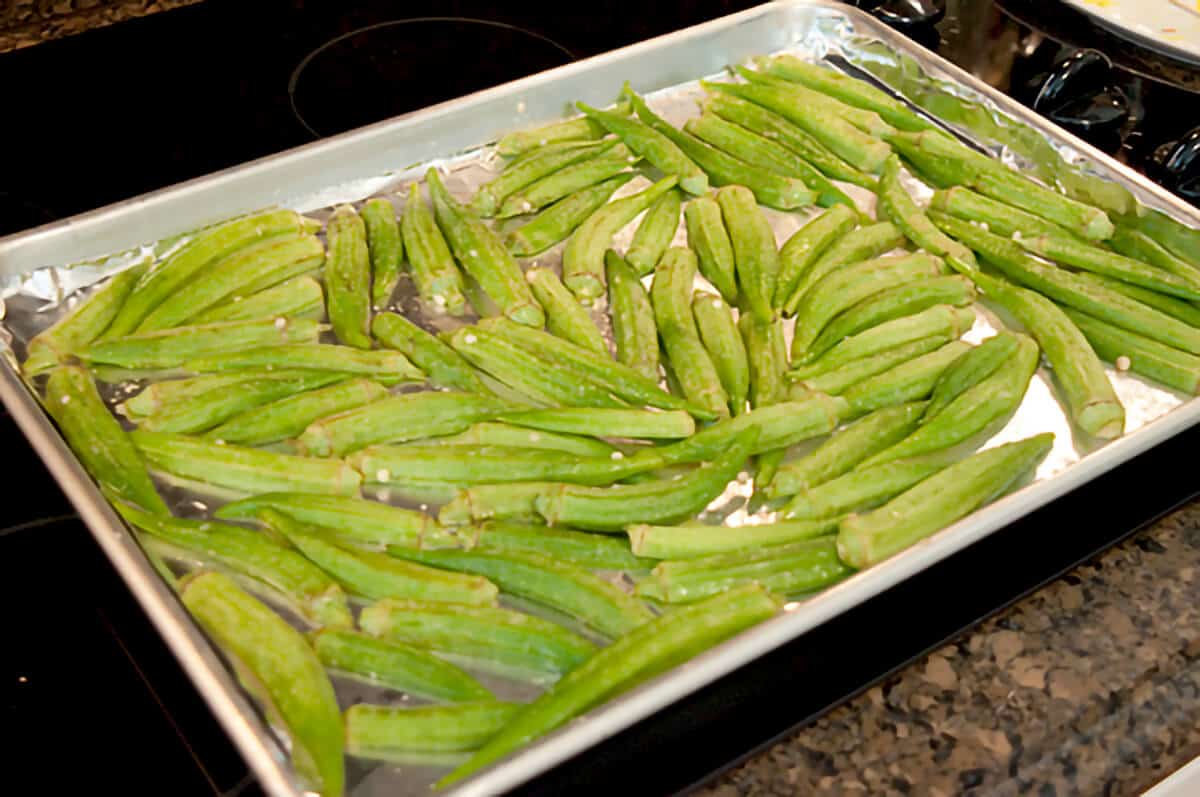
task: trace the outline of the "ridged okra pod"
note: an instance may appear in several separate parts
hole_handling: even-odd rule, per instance
[[[1011,358],[1021,344],[1024,337],[1002,329],[972,349],[948,368],[941,376],[935,386],[925,411],[924,420],[930,420],[966,391],[988,378]]]
[[[738,290],[733,247],[718,202],[711,195],[692,199],[684,208],[684,213],[689,245],[697,255],[699,271],[718,291],[727,302],[734,303],[738,297]]]
[[[673,439],[689,437],[695,430],[695,423],[689,414],[681,410],[662,411],[634,409],[575,408],[556,408],[524,411],[503,415],[502,420],[515,425],[552,432],[603,437],[643,439]]]
[[[671,140],[661,132],[637,118],[614,112],[595,109],[583,103],[576,103],[580,110],[620,138],[628,148],[664,173],[678,178],[680,188],[694,195],[704,195],[709,188],[708,178],[698,165]]]
[[[653,308],[646,290],[634,272],[616,251],[610,249],[604,254],[608,287],[608,304],[617,361],[656,383],[659,379],[659,354],[658,335]]]
[[[507,423],[493,422],[480,422],[473,425],[462,433],[428,440],[424,445],[452,446],[461,448],[491,446],[559,451],[583,457],[611,457],[616,448],[607,443],[590,437],[557,433],[525,428]]]
[[[286,397],[244,411],[229,418],[207,432],[207,438],[233,443],[256,446],[277,442],[298,436],[312,423],[319,419],[350,410],[381,399],[387,395],[387,390],[379,384],[365,379],[351,379]]]
[[[631,154],[627,147],[619,145],[598,155],[593,155],[542,178],[506,198],[496,216],[502,219],[536,212],[562,199],[617,177],[638,161],[639,157]],[[630,179],[634,173],[628,172],[625,179]]]
[[[545,310],[548,331],[552,334],[588,349],[607,355],[608,347],[587,308],[581,305],[561,281],[555,272],[546,268],[533,268],[525,272],[535,297]]]
[[[809,266],[801,272],[789,296],[783,305],[784,312],[789,315],[794,314],[805,294],[810,288],[830,273],[845,265],[878,257],[892,249],[902,246],[906,240],[903,234],[894,224],[882,222],[849,232],[837,239]],[[785,244],[785,257],[792,257]]]
[[[437,225],[433,214],[422,199],[419,184],[415,182],[410,185],[401,221],[402,238],[418,293],[423,301],[454,316],[463,315],[468,307],[463,290],[463,280],[446,241]]]
[[[633,171],[615,176],[589,187],[577,191],[547,207],[523,225],[509,233],[505,239],[506,248],[516,257],[529,257],[539,254],[566,239],[586,221],[606,205],[616,191],[635,176]]]
[[[697,290],[692,301],[692,310],[701,340],[716,369],[729,400],[731,414],[739,414],[745,410],[750,388],[751,374],[746,348],[731,309],[720,296]]]
[[[431,383],[439,387],[460,390],[464,392],[486,394],[490,392],[477,371],[450,346],[401,315],[389,312],[376,315],[372,322],[372,334],[384,345],[400,352],[425,373]]]
[[[650,568],[652,563],[633,554],[625,540],[612,536],[537,525],[488,521],[479,528],[475,549],[481,551],[523,553],[534,554],[590,569],[619,570],[633,571]]]
[[[901,166],[899,157],[892,153],[885,163],[880,175],[877,205],[884,216],[904,232],[909,241],[930,253],[948,259],[954,259],[967,268],[976,266],[974,255],[970,249],[948,236],[935,226],[909,195],[901,182]]]
[[[139,420],[139,428],[147,431],[195,434],[212,428],[239,414],[293,395],[325,386],[343,380],[345,376],[335,373],[298,371],[290,372],[265,373],[261,378],[239,383],[236,390],[222,390],[210,391],[188,400],[173,403]]]
[[[732,527],[686,524],[676,526],[632,525],[627,530],[632,550],[639,556],[661,560],[679,560],[696,559],[717,554],[756,549],[765,546],[774,546],[805,540],[836,532],[837,520],[787,521]]]
[[[365,226],[371,269],[371,306],[378,308],[386,305],[398,281],[404,256],[403,240],[395,209],[389,199],[375,198],[364,203],[360,215]]]
[[[327,309],[334,332],[342,343],[361,349],[369,349],[371,345],[369,330],[371,307],[371,272],[365,225],[353,207],[344,205],[336,209],[326,226],[329,253],[325,276],[328,293]]]
[[[935,305],[918,313],[887,321],[843,340],[821,356],[808,362],[801,358],[801,367],[793,368],[792,375],[801,379],[829,371],[855,360],[875,355],[901,345],[934,335],[951,339],[957,338],[970,329],[975,322],[975,313],[968,307],[959,308],[948,305]]]
[[[131,369],[166,369],[180,367],[187,361],[220,353],[288,343],[315,343],[322,326],[314,320],[277,318],[249,321],[225,322],[176,328],[118,338],[109,338],[93,344],[77,353],[80,358],[92,364],[113,365]]]
[[[968,222],[974,222],[993,234],[1007,238],[1043,235],[1070,237],[1072,233],[1060,226],[1039,216],[977,193],[963,186],[957,186],[935,191],[928,204],[930,209],[946,213]]]
[[[860,382],[847,389],[843,396],[850,405],[850,414],[854,417],[896,404],[924,399],[930,395],[940,376],[952,363],[969,350],[969,344],[955,340],[932,352],[922,355]]]
[[[612,148],[616,141],[600,141],[595,144],[561,149],[545,149],[510,164],[493,180],[480,187],[470,205],[471,210],[484,218],[494,216],[505,199],[517,191],[568,166]]]
[[[860,512],[879,506],[943,469],[948,464],[944,455],[897,460],[870,467],[856,468],[838,477],[799,493],[780,510],[782,517],[793,520],[812,521],[841,518],[853,512]]]
[[[679,226],[682,203],[682,194],[677,190],[671,190],[662,195],[646,211],[635,233],[625,256],[626,262],[641,276],[651,273],[662,255],[671,244]]]
[[[319,319],[325,312],[324,293],[320,283],[313,276],[301,275],[241,298],[236,296],[197,315],[192,321],[197,324],[237,321],[245,321],[279,317]]]
[[[825,251],[837,240],[849,233],[857,224],[857,214],[850,208],[843,206],[835,206],[809,221],[788,239],[779,251],[780,269],[772,304],[775,309],[782,309],[794,291],[800,279]]]
[[[531,129],[516,131],[503,135],[497,144],[497,151],[502,155],[508,157],[516,156],[532,150],[536,150],[558,142],[600,140],[606,133],[605,128],[587,117],[577,117],[568,120],[552,123]]]
[[[354,630],[325,628],[311,634],[312,647],[325,667],[342,674],[346,674],[419,697],[450,701],[475,701],[492,699],[492,693],[471,676],[454,665],[418,648],[378,638]]]
[[[344,717],[347,754],[359,757],[402,761],[407,753],[419,762],[433,762],[438,754],[454,754],[474,751],[499,732],[520,710],[521,704],[477,699],[471,702],[437,706],[393,706],[357,704],[347,709]]]
[[[1046,236],[1038,236],[1031,238],[1022,237],[1016,242],[1026,249],[1047,258],[1072,267],[1100,274],[1169,295],[1192,301],[1200,299],[1200,271],[1182,276],[1167,272],[1160,268],[1076,240]]]
[[[751,84],[781,89],[811,109],[835,116],[845,120],[861,131],[871,136],[884,137],[897,131],[873,111],[846,104],[824,93],[813,90],[801,83],[785,79],[761,69],[752,69],[741,65],[733,67],[735,74],[744,78]]]
[[[1126,366],[1129,370],[1191,395],[1200,394],[1200,358],[1129,331],[1116,327],[1070,308],[1062,309],[1084,335],[1099,357],[1119,367]]]
[[[422,381],[425,375],[401,353],[394,351],[364,350],[329,344],[313,344],[309,343],[259,347],[216,354],[188,360],[184,365],[185,369],[197,373],[252,369],[272,370],[277,369],[308,370],[370,377],[391,383],[402,381]]]
[[[787,377],[793,380],[793,391],[815,391],[839,397],[853,386],[867,379],[883,373],[899,365],[931,352],[950,342],[953,338],[946,334],[923,337],[897,346],[891,347],[877,353],[807,375],[804,369],[794,370]]]
[[[770,322],[774,316],[772,304],[780,268],[780,258],[772,229],[755,202],[752,192],[740,185],[721,188],[716,195],[733,247],[740,297],[757,319],[764,323]]]

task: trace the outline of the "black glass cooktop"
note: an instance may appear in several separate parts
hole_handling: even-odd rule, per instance
[[[0,85],[5,86],[4,168],[0,186],[0,235],[25,229],[747,7],[755,2],[668,0],[656,3],[604,0],[561,5],[548,15],[539,4],[369,0],[213,0],[0,56]],[[259,788],[10,419],[0,417],[8,489],[0,524],[0,586],[5,612],[3,726],[8,729],[6,793],[254,794]],[[886,594],[613,740],[530,786],[530,793],[665,793],[686,787],[847,696],[1192,495],[1190,470],[1169,466],[1200,441],[1198,432],[1184,435]],[[1121,42],[1053,2],[1029,0],[890,0],[867,3],[877,15],[1195,202],[1200,192],[1200,71]],[[1035,562],[1023,553],[1034,539],[1043,551]],[[1088,534],[1048,534],[1068,526]]]

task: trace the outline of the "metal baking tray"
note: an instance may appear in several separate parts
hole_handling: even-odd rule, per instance
[[[626,79],[676,124],[696,111],[697,79],[720,76],[727,66],[755,55],[789,51],[811,59],[838,57],[954,123],[954,128],[999,156],[1048,179],[1110,202],[1136,201],[1200,229],[1200,213],[1125,167],[854,8],[828,0],[783,0],[589,59],[0,240],[0,285],[4,313],[0,336],[0,398],[78,511],[269,794],[297,797],[305,792],[288,762],[285,739],[273,732],[216,651],[153,569],[136,541],[101,496],[54,428],[16,366],[26,340],[71,307],[68,295],[113,273],[149,252],[162,252],[186,233],[231,216],[276,204],[321,217],[332,205],[395,192],[431,164],[448,169],[451,188],[471,188],[497,171],[497,160],[487,144],[506,131],[559,118],[574,100],[607,105]],[[1098,448],[1074,438],[1043,370],[1036,378],[1020,410],[988,446],[1041,431],[1055,431],[1058,442],[1028,485],[891,559],[803,602],[789,603],[781,614],[591,712],[446,792],[458,795],[494,794],[514,787],[766,653],[1200,421],[1200,402],[1123,373],[1109,372],[1127,411],[1127,435]],[[425,793],[436,772],[422,767],[363,766],[352,764],[348,781],[358,797]],[[769,213],[780,241],[803,222],[803,215]],[[984,309],[972,336],[986,335],[996,320]],[[542,263],[558,260],[555,249]],[[870,194],[852,194],[866,204]]]

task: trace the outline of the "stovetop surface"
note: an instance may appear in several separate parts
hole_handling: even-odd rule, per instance
[[[545,14],[535,4],[367,0],[348,5],[334,0],[212,0],[0,55],[0,81],[7,99],[5,176],[0,186],[0,235],[61,218],[300,145],[310,141],[755,5],[724,0],[641,3],[594,0]],[[10,495],[0,520],[0,586],[9,619],[0,658],[5,674],[4,725],[17,731],[9,760],[16,763],[17,793],[68,793],[107,785],[127,793],[232,794],[255,793],[257,785],[24,439],[6,415],[0,421]],[[1049,109],[1102,146],[1158,180],[1166,152],[1200,122],[1200,72],[1123,43],[1046,0],[954,3],[937,28],[919,24],[905,29],[962,66],[1029,103],[1046,73],[1078,47],[1103,46],[1116,66],[1072,91],[1074,105]],[[808,711],[829,705],[1092,552],[1096,541],[1060,551],[1040,570],[991,585],[949,620],[927,613],[911,623],[906,643],[888,636],[873,650],[873,662],[817,687]],[[707,760],[691,760],[679,744],[665,766],[682,774],[657,780],[663,789],[683,786],[772,735],[733,725]],[[1182,497],[1162,495],[1106,532],[1110,543]],[[891,0],[883,11],[910,15],[930,0]],[[833,640],[858,634],[853,618],[824,632]],[[1166,176],[1185,192],[1190,182]],[[915,587],[909,600],[926,599]]]

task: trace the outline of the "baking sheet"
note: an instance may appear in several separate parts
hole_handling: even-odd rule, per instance
[[[626,78],[676,125],[695,113],[699,77],[722,78],[725,65],[756,55],[786,51],[812,59],[838,54],[925,105],[943,109],[978,141],[995,140],[994,153],[1076,188],[1111,196],[1114,177],[1122,183],[1117,200],[1134,196],[1197,226],[1197,213],[1166,194],[859,12],[834,3],[775,3],[440,106],[0,242],[0,294],[4,299],[8,366],[30,338],[74,305],[79,290],[151,253],[161,254],[181,242],[181,227],[198,228],[229,216],[276,203],[322,218],[336,204],[383,194],[402,208],[403,188],[430,164],[446,170],[448,187],[462,198],[497,172],[498,161],[488,148],[474,146],[504,131],[559,117],[571,99],[609,104]],[[896,557],[808,601],[791,603],[784,614],[601,708],[461,785],[454,793],[486,794],[511,787],[853,605],[1200,419],[1196,402],[1127,374],[1111,374],[1127,412],[1127,436],[1096,451],[1074,436],[1043,371],[1037,376],[1021,408],[988,445],[1054,430],[1057,442],[1030,486]],[[270,792],[298,793],[282,749],[229,676],[86,478],[10,367],[3,368],[0,395],[84,517]],[[351,760],[348,774],[354,795],[421,794],[444,769],[411,762],[383,765]],[[749,485],[735,482],[711,508],[711,518],[736,523],[766,521],[771,515],[747,503]],[[402,699],[399,695],[338,678],[341,703]],[[198,516],[212,507],[215,499],[172,487],[168,497],[179,514]],[[423,314],[406,279],[395,297],[396,306],[433,327],[444,328],[450,320]],[[486,675],[501,697],[529,699],[538,686]],[[804,222],[809,214],[768,212],[780,243]],[[997,318],[985,309],[967,339],[978,340],[994,330]],[[526,263],[557,266],[561,246]],[[874,196],[852,186],[845,188],[869,211]],[[627,244],[636,222],[618,235],[618,249]],[[420,501],[393,494],[391,502],[418,506]],[[622,189],[624,195],[646,185],[641,178]],[[130,392],[137,386],[116,385],[112,396]]]

